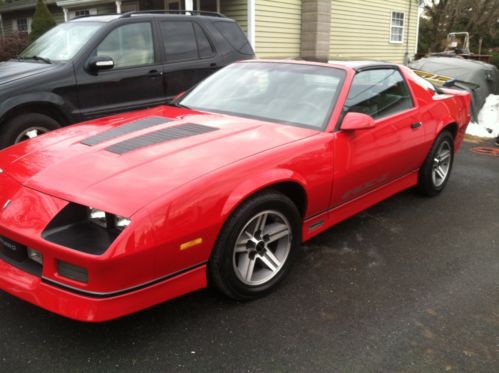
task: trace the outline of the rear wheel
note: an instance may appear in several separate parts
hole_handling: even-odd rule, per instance
[[[441,192],[445,187],[449,179],[452,168],[454,156],[454,139],[451,133],[447,131],[442,131],[435,141],[419,173],[418,190],[423,194],[429,196],[434,196]]]
[[[46,115],[37,113],[28,113],[17,116],[3,124],[0,130],[0,148],[4,148],[19,142],[39,136],[45,133],[60,127],[58,122],[52,118]]]
[[[243,203],[228,220],[221,232],[211,257],[208,269],[210,284],[229,297],[238,300],[245,300],[254,298],[264,295],[274,289],[287,273],[295,253],[301,243],[301,217],[296,207],[290,199],[280,193],[271,191],[260,194]]]

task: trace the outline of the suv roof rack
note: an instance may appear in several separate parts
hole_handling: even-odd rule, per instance
[[[206,11],[192,10],[143,10],[141,11],[133,11],[122,14],[119,18],[128,18],[136,14],[172,14],[181,15],[202,16],[210,16],[224,18],[228,18],[221,13],[215,12]]]

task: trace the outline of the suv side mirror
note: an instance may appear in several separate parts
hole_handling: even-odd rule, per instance
[[[114,61],[112,57],[106,56],[95,56],[90,58],[87,65],[89,70],[95,72],[101,70],[105,70],[112,69],[114,66]]]
[[[342,122],[341,130],[350,131],[360,130],[365,129],[374,128],[375,124],[374,119],[370,116],[362,113],[350,112],[345,115],[345,116]]]

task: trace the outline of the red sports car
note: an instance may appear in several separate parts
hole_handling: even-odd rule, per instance
[[[341,221],[402,190],[415,186],[430,197],[442,191],[449,178],[455,153],[461,143],[470,117],[470,97],[466,92],[436,89],[405,67],[387,63],[357,62],[330,64],[283,61],[250,61],[237,63],[215,73],[171,105],[109,117],[72,126],[18,144],[0,152],[0,288],[31,303],[73,319],[96,322],[113,319],[210,285],[233,299],[246,300],[268,293],[283,279],[300,244]]]

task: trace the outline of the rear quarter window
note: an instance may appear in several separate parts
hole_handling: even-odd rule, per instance
[[[245,35],[240,28],[235,22],[219,21],[214,23],[214,25],[228,43],[236,50],[244,54],[253,55],[253,51],[250,45],[248,40]]]

